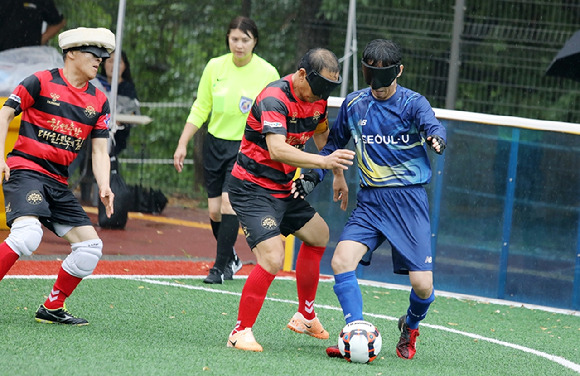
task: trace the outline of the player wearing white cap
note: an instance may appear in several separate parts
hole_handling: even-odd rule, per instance
[[[105,28],[78,28],[66,31],[59,35],[59,44],[63,51],[64,68],[37,72],[23,80],[16,88],[0,110],[0,154],[5,155],[4,147],[9,125],[16,115],[22,114],[18,140],[6,159],[0,158],[0,172],[3,176],[3,187],[6,209],[6,220],[11,229],[9,235],[0,245],[0,280],[4,277],[20,256],[30,256],[39,246],[43,233],[41,224],[70,243],[72,251],[63,262],[56,281],[47,299],[37,310],[35,317],[37,322],[77,325],[86,325],[89,321],[71,315],[65,307],[65,300],[74,290],[83,278],[92,273],[101,257],[103,244],[86,213],[68,186],[68,166],[77,156],[85,141],[91,136],[93,169],[99,188],[99,194],[109,217],[113,212],[114,195],[109,185],[110,165],[107,143],[110,115],[109,104],[105,95],[88,81],[95,79],[100,63],[115,49],[115,35]]]

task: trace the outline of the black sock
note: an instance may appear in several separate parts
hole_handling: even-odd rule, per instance
[[[212,232],[214,236],[214,237],[217,241],[219,232],[221,222],[216,222],[210,219],[211,229],[212,227]]]
[[[239,222],[236,215],[226,215],[222,215],[222,220],[217,239],[217,255],[214,267],[215,268],[223,272],[228,263],[233,257],[233,248],[237,239],[239,227]]]

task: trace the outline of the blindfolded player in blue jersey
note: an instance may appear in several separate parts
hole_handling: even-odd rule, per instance
[[[365,80],[370,87],[348,94],[340,109],[337,119],[330,132],[327,144],[319,154],[326,155],[345,147],[352,137],[355,144],[361,188],[357,196],[357,204],[344,228],[332,259],[332,266],[335,276],[334,290],[342,307],[346,323],[363,319],[363,302],[355,271],[358,264],[369,265],[374,251],[386,240],[391,244],[394,273],[408,274],[412,287],[408,312],[399,319],[400,340],[396,347],[397,356],[410,360],[415,354],[419,322],[425,318],[430,305],[434,300],[430,221],[427,195],[423,185],[429,183],[432,174],[425,144],[429,145],[436,153],[441,154],[445,148],[446,130],[437,119],[427,99],[418,93],[398,85],[397,80],[403,72],[400,48],[390,40],[378,39],[370,42],[363,51],[362,68]],[[311,170],[295,183],[294,196],[306,196],[325,175],[325,170]],[[341,209],[347,210],[348,188],[342,171],[336,171],[333,185],[335,201],[341,200]],[[329,356],[341,357],[337,345],[326,349]]]

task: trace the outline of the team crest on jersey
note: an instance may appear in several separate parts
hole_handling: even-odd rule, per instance
[[[84,111],[85,115],[89,118],[93,118],[97,113],[93,106],[87,106]]]
[[[252,99],[244,96],[241,96],[239,104],[239,108],[241,112],[245,114],[249,112],[251,108],[252,104]]]
[[[26,196],[26,200],[29,204],[36,205],[40,204],[43,200],[43,196],[41,194],[38,190],[33,190],[29,192],[28,192]]]
[[[59,106],[60,106],[60,103],[58,101],[60,97],[61,96],[56,93],[50,93],[51,99],[53,99],[46,102],[50,104],[52,105]]]
[[[274,217],[270,216],[265,216],[267,217],[262,218],[261,224],[263,228],[270,230],[274,229],[278,226],[276,221]]]
[[[318,111],[315,111],[313,117],[314,122],[318,122],[321,115],[322,114]]]

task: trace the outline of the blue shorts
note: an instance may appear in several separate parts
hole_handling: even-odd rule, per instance
[[[412,186],[408,187],[382,188],[362,188],[357,195],[357,205],[351,214],[338,241],[349,240],[364,244],[368,247],[368,251],[363,257],[361,264],[370,265],[372,254],[386,239],[390,244],[392,249],[392,257],[394,272],[398,274],[406,274],[410,271],[433,271],[431,243],[431,235],[428,199],[425,189],[421,186]]]
[[[12,170],[8,181],[3,180],[3,188],[6,210],[6,225],[11,226],[14,220],[22,216],[35,216],[39,218],[40,222],[50,230],[56,233],[54,229],[53,222],[74,227],[92,225],[92,222],[71,190],[65,185],[48,176],[31,170]]]

